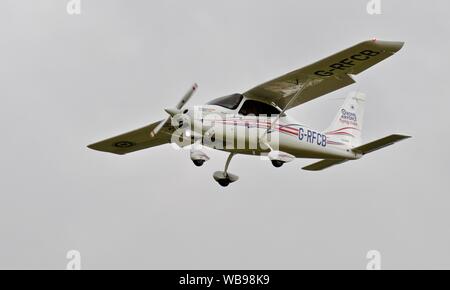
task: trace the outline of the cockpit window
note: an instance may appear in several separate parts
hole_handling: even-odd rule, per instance
[[[256,116],[263,115],[268,115],[266,116],[275,115],[279,115],[280,111],[276,108],[272,106],[262,102],[251,100],[246,100],[239,112],[239,114],[246,116],[251,114]]]
[[[222,97],[209,102],[207,105],[215,105],[227,108],[227,109],[234,110],[238,107],[241,102],[243,98],[243,95],[239,94],[233,94],[233,95]]]

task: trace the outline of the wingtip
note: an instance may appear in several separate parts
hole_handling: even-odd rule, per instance
[[[398,50],[402,49],[404,47],[405,43],[404,41],[399,41],[398,43],[399,49]]]
[[[409,135],[399,134],[393,134],[396,136],[401,137],[405,139],[408,139],[413,137]]]
[[[95,145],[96,144],[91,144],[86,146],[87,148],[92,150],[96,150]]]
[[[374,44],[382,47],[387,50],[395,53],[402,49],[405,44],[405,42],[403,41],[388,41],[380,40],[377,38],[371,38],[373,39],[366,41],[369,42],[374,43]]]

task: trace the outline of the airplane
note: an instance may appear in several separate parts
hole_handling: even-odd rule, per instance
[[[90,149],[122,155],[152,147],[172,143],[182,147],[190,146],[190,158],[196,166],[201,166],[210,159],[202,146],[223,151],[229,153],[224,170],[215,172],[213,177],[223,188],[238,180],[238,176],[229,172],[229,165],[234,156],[240,154],[259,156],[266,156],[277,168],[298,158],[319,159],[321,160],[301,169],[311,171],[319,171],[349,161],[360,159],[365,155],[411,137],[399,134],[394,134],[366,144],[362,143],[362,122],[364,111],[365,95],[360,93],[351,94],[347,97],[330,126],[325,130],[316,130],[303,125],[287,115],[286,111],[322,96],[355,83],[353,76],[362,72],[398,52],[403,46],[405,42],[382,41],[374,39],[360,43],[312,64],[262,84],[244,93],[238,93],[213,100],[204,105],[185,107],[198,87],[195,83],[175,107],[165,109],[167,116],[164,120],[153,123],[144,127],[88,146]]]

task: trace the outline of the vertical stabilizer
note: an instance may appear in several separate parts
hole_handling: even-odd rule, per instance
[[[352,92],[345,100],[343,104],[331,125],[325,132],[327,139],[327,143],[331,145],[346,146],[351,148],[359,146],[362,144],[362,130],[364,110],[365,100],[365,94],[357,92]]]

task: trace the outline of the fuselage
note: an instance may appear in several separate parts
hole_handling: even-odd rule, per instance
[[[344,159],[353,160],[362,157],[352,151],[350,147],[340,143],[335,137],[321,131],[310,128],[298,122],[284,113],[271,115],[257,114],[244,114],[242,107],[247,99],[243,98],[239,105],[231,109],[216,105],[208,105],[189,107],[187,114],[191,120],[191,127],[195,135],[201,137],[203,145],[215,149],[237,154],[262,155],[274,150],[285,152],[299,158],[336,159]]]

